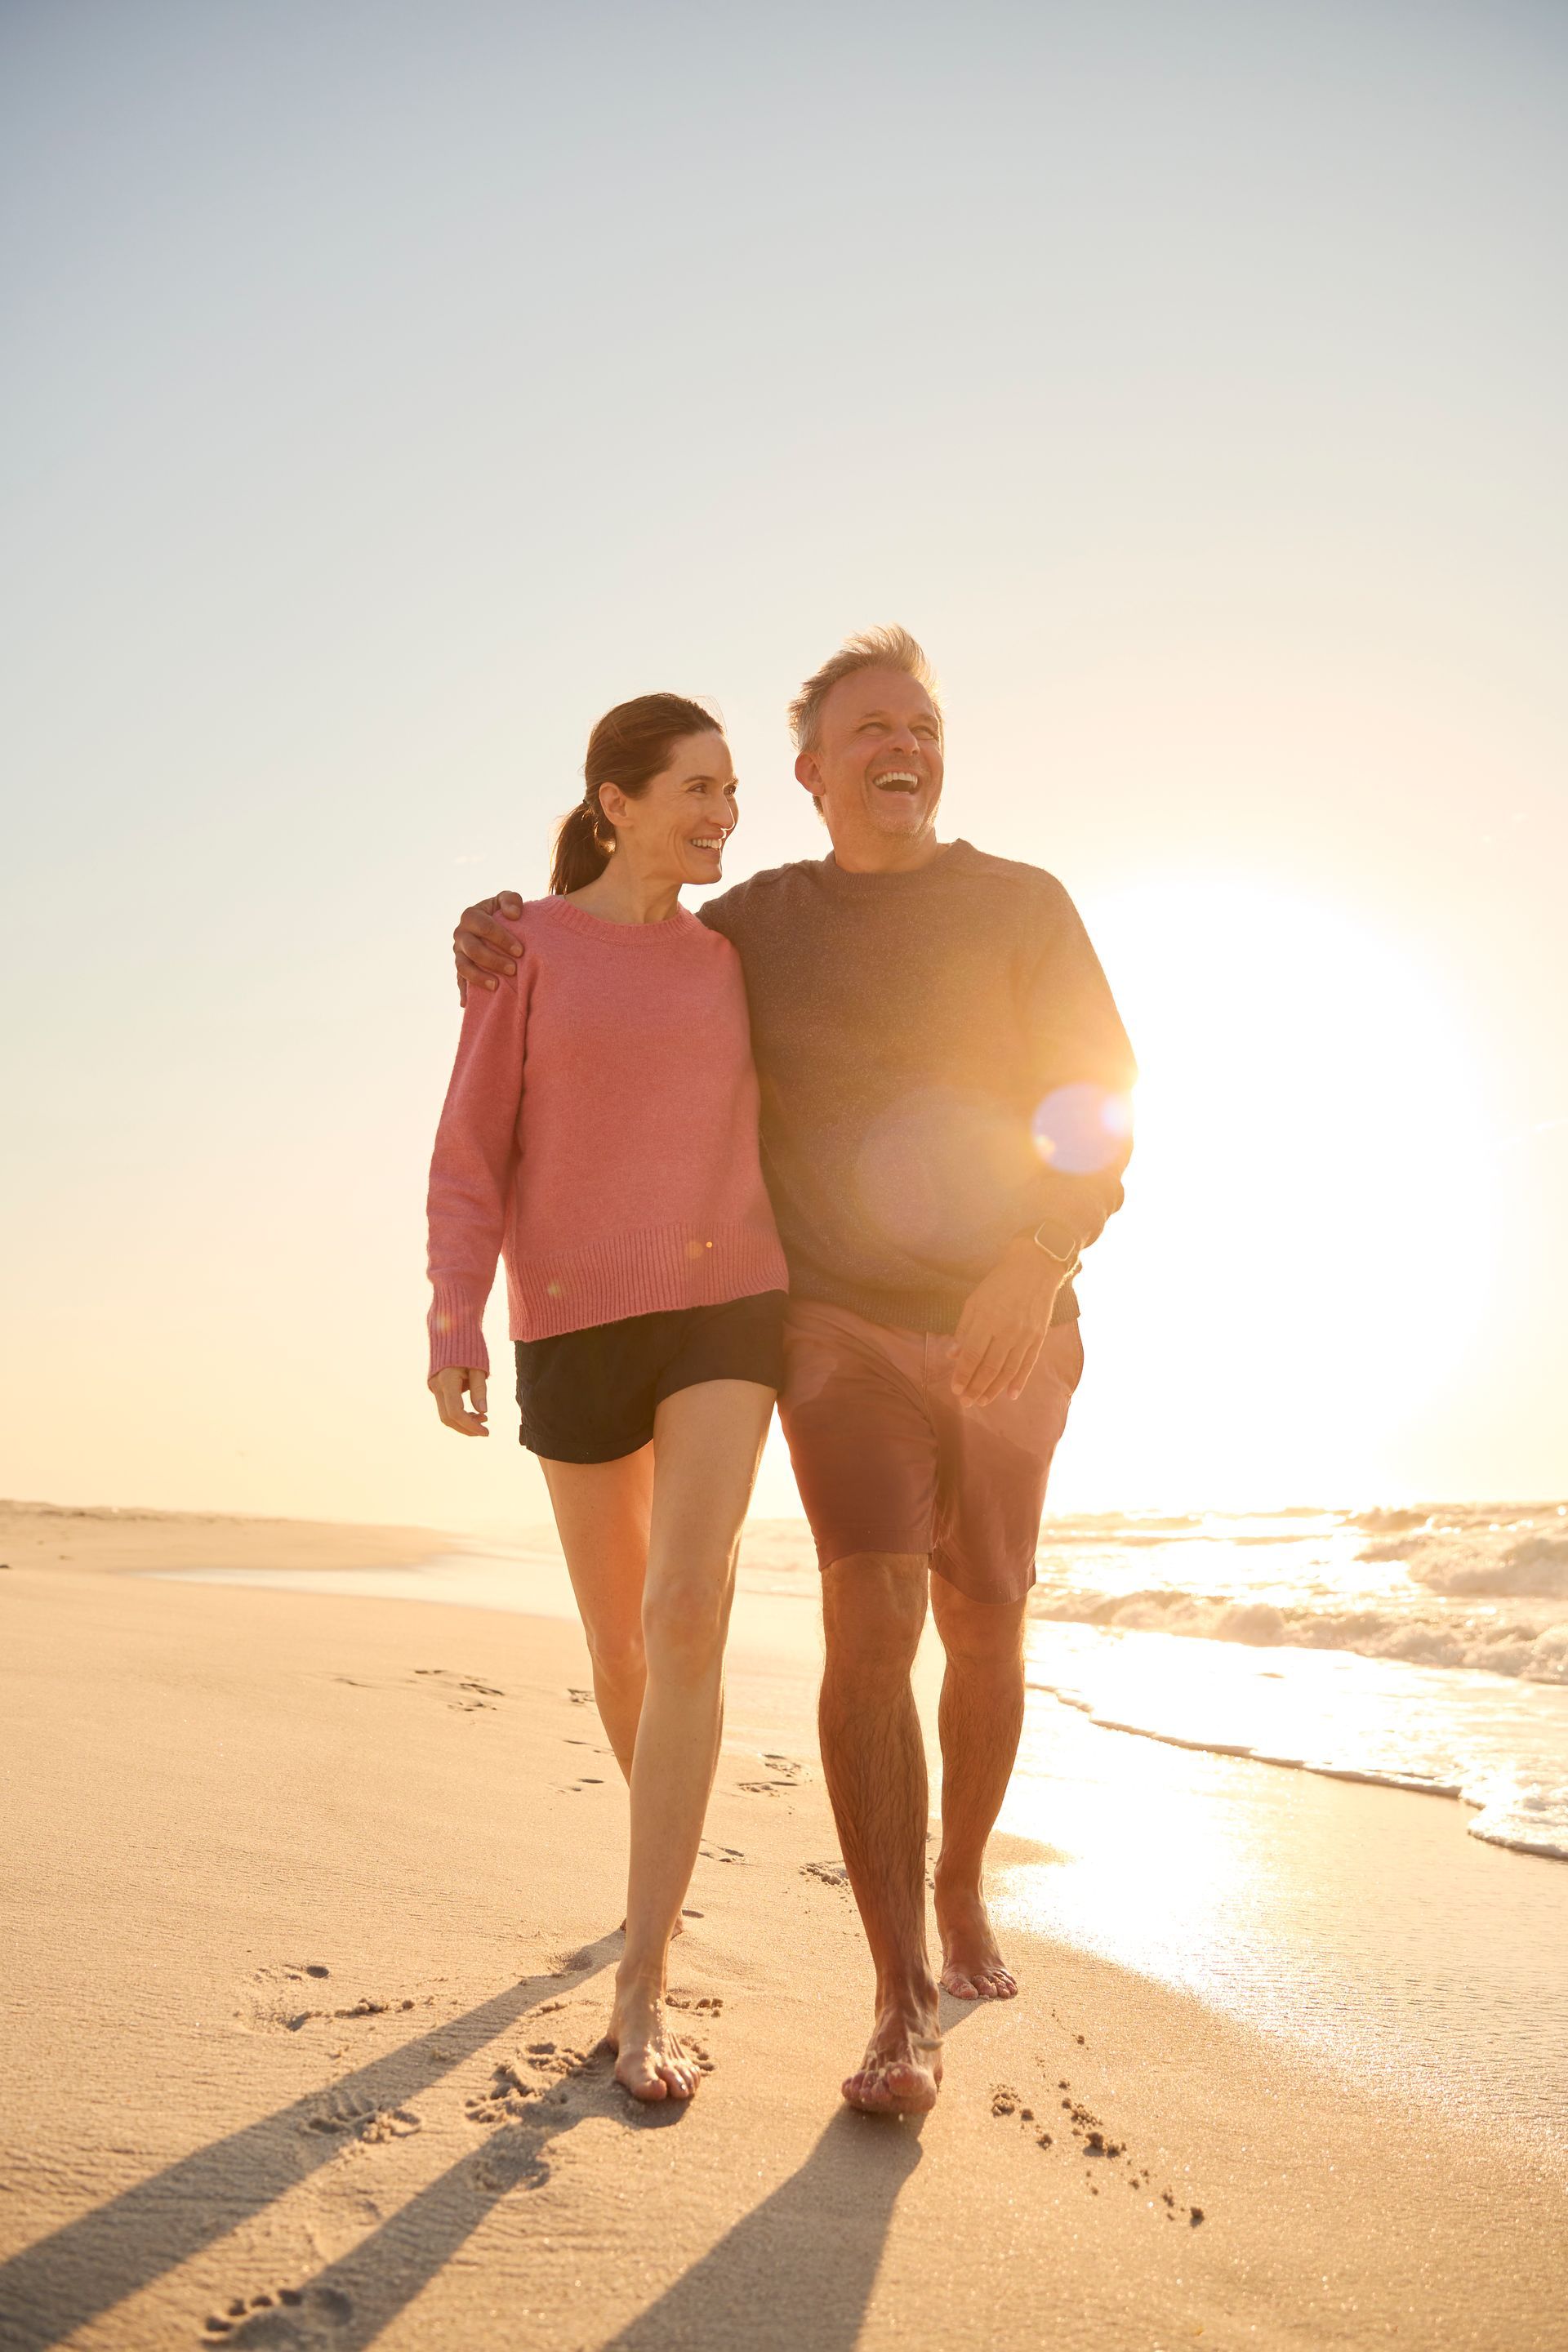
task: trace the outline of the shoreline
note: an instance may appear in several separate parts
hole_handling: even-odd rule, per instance
[[[1031,1683],[1028,1687],[1046,1693],[1062,1706],[1079,1713],[1099,1728],[1189,1752],[1213,1755],[1349,1784],[1450,1801],[1476,1814],[1483,1809],[1480,1801],[1468,1795],[1461,1785],[1367,1769],[1317,1763],[1238,1743],[1200,1739],[1106,1716],[1081,1697],[1047,1683]],[[1560,1845],[1481,1832],[1467,1822],[1465,1833],[1498,1850],[1535,1860],[1568,1864],[1568,1855]]]
[[[500,1554],[477,1538],[466,1553],[435,1552],[395,1564],[421,1581],[398,1590],[389,1580],[355,1586],[352,1580],[374,1578],[379,1563],[346,1564],[336,1570],[305,1567],[254,1569],[216,1567],[130,1570],[175,1581],[226,1583],[315,1595],[388,1601],[405,1600],[513,1614],[576,1615],[564,1575],[559,1580],[559,1595],[552,1589],[531,1595],[529,1603],[502,1601],[491,1593],[471,1589],[442,1591],[432,1580],[444,1570],[471,1570],[483,1561],[504,1562],[509,1568],[533,1567],[552,1557],[542,1549]],[[1332,1780],[1456,1802],[1463,1814],[1479,1815],[1485,1806],[1460,1784],[1365,1768],[1318,1762],[1237,1742],[1182,1734],[1110,1716],[1070,1689],[1031,1675],[1027,1687],[1085,1717],[1099,1729],[1193,1753],[1210,1755]],[[1568,1864],[1568,1853],[1561,1844],[1479,1829],[1466,1819],[1465,1833],[1499,1850],[1540,1861]],[[814,1603],[815,1589],[786,1596],[773,1591],[773,1597]],[[1031,1626],[1047,1626],[1058,1622],[1042,1613],[1027,1620]],[[558,1596],[565,1606],[547,1605]]]
[[[288,1562],[211,1563],[173,1570],[145,1566],[141,1572],[216,1581],[252,1580],[258,1588],[298,1589],[306,1576],[316,1579],[309,1590],[362,1598],[425,1600],[513,1614],[543,1613],[575,1618],[575,1609],[552,1529],[521,1530],[508,1546],[488,1538],[399,1529],[357,1531],[320,1526],[310,1531],[327,1549],[340,1537],[344,1556],[327,1564],[301,1559]],[[1152,1741],[1175,1749],[1224,1757],[1344,1782],[1455,1801],[1461,1808],[1466,1833],[1501,1851],[1537,1860],[1568,1864],[1562,1843],[1477,1828],[1472,1818],[1487,1808],[1460,1783],[1351,1763],[1324,1762],[1239,1741],[1184,1734],[1110,1713],[1063,1683],[1032,1672],[1028,1687],[1080,1714],[1105,1731]],[[751,1560],[742,1550],[739,1590],[784,1598],[780,1580],[801,1587],[788,1597],[816,1603],[816,1575],[758,1559],[793,1523],[753,1522]],[[486,1584],[485,1564],[529,1578],[522,1598],[504,1600]],[[385,1558],[349,1558],[356,1532],[388,1539]],[[390,1575],[379,1586],[352,1581],[378,1569],[403,1570],[418,1581],[399,1589]],[[1057,1619],[1045,1606],[1028,1617],[1031,1629],[1084,1622]],[[290,1522],[235,1522],[233,1526],[289,1530]],[[224,1522],[208,1518],[201,1524],[218,1529],[221,1542]],[[445,1590],[437,1580],[449,1574],[456,1589]],[[176,1515],[136,1515],[178,1523]],[[321,1580],[335,1573],[348,1580],[333,1585]]]

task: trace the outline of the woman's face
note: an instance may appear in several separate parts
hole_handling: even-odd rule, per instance
[[[646,878],[708,886],[722,878],[722,850],[738,820],[737,786],[728,745],[722,734],[716,730],[685,737],[676,744],[669,762],[635,799],[606,786],[600,794],[603,806],[616,826],[617,856],[627,855]]]

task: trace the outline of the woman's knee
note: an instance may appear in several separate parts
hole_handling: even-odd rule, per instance
[[[595,1673],[616,1687],[637,1686],[646,1675],[646,1651],[641,1622],[635,1620],[621,1624],[586,1629],[590,1654]]]
[[[642,1635],[650,1674],[700,1675],[708,1671],[722,1652],[728,1629],[730,1590],[727,1577],[681,1576],[659,1580],[644,1595]]]

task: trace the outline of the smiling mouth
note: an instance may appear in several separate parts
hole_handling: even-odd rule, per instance
[[[721,855],[725,843],[726,835],[711,836],[691,837],[689,845],[696,849],[717,855]]]
[[[889,772],[872,780],[875,789],[907,793],[918,793],[921,788],[920,779],[912,771]]]

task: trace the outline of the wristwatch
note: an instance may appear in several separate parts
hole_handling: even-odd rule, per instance
[[[1080,1239],[1075,1231],[1063,1221],[1047,1217],[1036,1226],[1030,1237],[1037,1249],[1068,1276],[1076,1269],[1079,1259]]]

